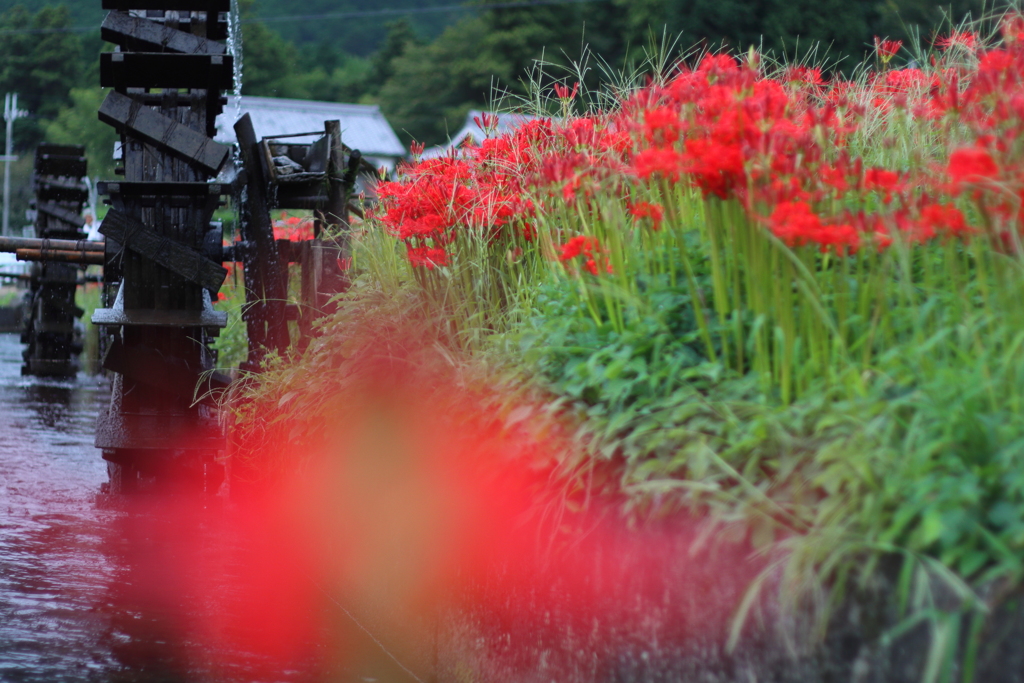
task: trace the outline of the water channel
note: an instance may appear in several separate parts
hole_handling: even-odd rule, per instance
[[[253,556],[251,539],[235,535],[222,501],[123,501],[102,493],[106,468],[92,442],[97,412],[109,396],[103,379],[81,376],[71,382],[20,376],[22,346],[17,335],[0,334],[0,679],[3,683],[78,681],[243,681],[340,680],[326,673],[316,656],[323,649],[314,632],[304,632],[298,646],[276,651],[258,636],[264,627],[256,612],[246,612],[246,570]],[[260,610],[273,606],[261,596]],[[267,581],[262,589],[276,591]]]

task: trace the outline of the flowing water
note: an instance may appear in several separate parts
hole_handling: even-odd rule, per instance
[[[0,334],[0,681],[42,681],[81,680],[118,665],[111,647],[108,590],[120,570],[105,549],[113,513],[96,507],[96,498],[107,471],[92,445],[95,416],[105,397],[105,387],[96,380],[59,381],[20,377],[21,349],[17,335]]]
[[[276,646],[280,635],[265,630],[259,615],[273,612],[273,597],[279,593],[272,574],[260,587],[267,596],[246,589],[246,566],[260,566],[249,537],[239,536],[220,500],[183,502],[167,499],[126,501],[102,493],[107,470],[92,442],[97,412],[107,399],[107,384],[95,377],[61,381],[20,376],[22,347],[16,335],[0,336],[0,679],[3,683],[79,681],[254,681],[322,680],[324,671],[315,661],[316,638],[306,631],[285,650],[275,652],[255,635],[270,633]],[[251,610],[253,595],[258,596],[258,610]]]

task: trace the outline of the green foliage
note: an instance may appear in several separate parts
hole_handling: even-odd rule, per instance
[[[706,366],[689,295],[684,289],[669,286],[664,278],[655,278],[644,290],[652,303],[647,314],[632,318],[628,329],[618,330],[610,324],[596,322],[573,293],[574,285],[566,280],[541,284],[535,297],[532,314],[520,333],[520,345],[524,361],[536,368],[557,394],[585,404],[587,414],[593,416],[615,416],[620,421],[650,411],[651,406],[679,391],[689,394],[705,386],[708,376],[720,373],[721,368]]]
[[[232,268],[221,289],[222,298],[216,305],[217,309],[228,312],[228,324],[219,333],[211,346],[217,351],[217,368],[229,372],[237,367],[248,358],[248,341],[246,323],[241,317],[245,302],[244,284],[239,269]]]
[[[829,62],[844,58],[847,68],[859,64],[872,48],[872,40],[875,35],[909,42],[919,32],[926,37],[949,17],[956,24],[969,12],[979,19],[984,3],[979,0],[959,0],[951,4],[932,0],[859,0],[851,3],[838,0],[809,1],[765,0],[644,0],[640,2],[616,1],[625,7],[627,32],[625,38],[633,45],[644,45],[647,33],[681,35],[681,42],[687,45],[703,40],[711,48],[726,45],[743,52],[751,44],[792,59],[801,56],[816,42],[823,46],[818,58]]]
[[[72,24],[76,27],[94,25],[98,28],[106,12],[101,8],[101,3],[94,0],[60,0],[51,4],[62,5],[68,9],[72,18]],[[35,4],[22,0],[0,0],[0,12],[5,12],[19,5],[28,5]]]
[[[65,29],[71,27],[71,16],[66,6],[45,6],[34,13],[20,5],[16,5],[0,16],[0,30],[25,31],[45,31],[40,33],[27,32],[5,35],[0,43],[0,92],[19,93],[19,107],[29,111],[31,116],[15,125],[15,144],[18,149],[30,149],[43,140],[43,122],[55,118],[62,108],[70,104],[68,92],[79,83],[84,68],[81,60],[82,42],[77,34],[66,32],[44,32],[55,29]]]
[[[495,81],[506,82],[513,75],[506,60],[483,51],[482,40],[487,27],[480,18],[474,17],[449,28],[434,42],[424,45],[412,45],[392,61],[393,76],[380,87],[377,99],[392,126],[404,141],[416,140],[432,144],[440,144],[461,127],[467,113],[486,101]]]
[[[356,57],[337,48],[337,43],[325,42],[301,51],[295,44],[285,39],[268,25],[258,22],[243,23],[243,93],[247,95],[325,101],[355,102],[360,100],[366,91],[371,67],[369,60]],[[253,19],[253,2],[241,2],[240,7],[243,21]]]
[[[344,53],[368,58],[385,43],[390,23],[398,12],[376,15],[367,13],[379,8],[352,0],[307,0],[298,6],[293,0],[259,0],[253,11],[253,19],[300,15],[313,17],[308,19],[276,22],[267,24],[290,42],[302,47],[327,43],[338,46]],[[389,0],[385,7],[389,10],[413,9],[409,19],[414,25],[416,34],[426,40],[437,36],[446,27],[466,16],[472,10],[461,8],[438,12],[421,12],[425,9],[458,5],[450,0]],[[320,15],[352,13],[352,15],[337,17]]]
[[[289,98],[302,96],[302,92],[295,81],[295,77],[298,72],[299,52],[295,45],[285,40],[278,34],[262,23],[248,23],[243,25],[243,94],[259,96]]]
[[[114,178],[113,150],[118,137],[114,128],[101,122],[96,114],[106,94],[104,90],[97,87],[72,88],[69,93],[72,104],[62,109],[53,120],[43,123],[43,129],[46,141],[54,144],[85,145],[89,173],[91,177]]]
[[[0,285],[0,307],[6,307],[14,305],[22,298],[23,291],[15,287],[7,285]]]
[[[388,33],[382,45],[371,57],[371,67],[368,77],[367,88],[369,92],[374,93],[378,92],[384,83],[395,74],[395,60],[405,54],[409,48],[423,45],[423,41],[419,38],[409,21],[402,19],[388,24]]]

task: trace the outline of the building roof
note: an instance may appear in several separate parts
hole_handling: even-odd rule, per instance
[[[365,157],[401,158],[407,156],[408,152],[376,105],[359,105],[277,98],[241,96],[237,109],[235,99],[230,98],[223,112],[217,119],[217,133],[214,140],[224,143],[235,143],[233,124],[241,114],[249,113],[258,138],[293,133],[306,133],[324,130],[324,121],[339,120],[341,124],[342,140],[347,147],[360,150]],[[299,142],[310,142],[309,138],[286,138],[282,141]]]

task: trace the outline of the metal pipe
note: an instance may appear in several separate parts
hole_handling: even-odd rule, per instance
[[[21,250],[50,250],[83,252],[103,252],[105,248],[105,243],[101,241],[47,239],[43,238],[28,238],[0,237],[0,252],[12,253]]]
[[[103,265],[105,257],[103,253],[97,252],[70,251],[47,249],[18,249],[15,253],[19,261],[41,261],[58,262],[85,265]]]
[[[4,172],[2,228],[0,234],[7,236],[9,232],[10,175],[10,164],[13,159],[13,143],[12,139],[13,125],[17,108],[17,94],[8,93],[5,98],[5,109],[4,116],[6,124],[5,152],[4,156],[5,166]]]
[[[13,124],[16,119],[26,116],[28,112],[18,109],[18,95],[14,93],[8,93],[5,98],[5,105],[4,116],[6,124],[6,130],[5,153],[2,157],[5,163],[4,175],[3,194],[2,229],[0,233],[5,236],[9,233],[10,191],[10,164],[17,159],[13,154]]]

